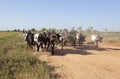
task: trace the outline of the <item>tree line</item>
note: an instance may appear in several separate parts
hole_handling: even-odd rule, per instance
[[[42,27],[41,29],[30,28],[29,30],[31,30],[33,32],[38,31],[43,32],[49,30],[63,30],[76,31],[83,32],[83,31],[88,33],[91,32],[100,32],[96,30],[92,27],[90,27],[85,30],[82,29],[82,27],[76,27],[78,28],[74,27],[73,27],[70,29],[65,28],[63,29],[49,28]],[[24,29],[15,29],[11,30],[6,30],[4,31],[13,32],[22,32]],[[104,32],[108,32],[108,29],[106,28],[105,27]],[[27,29],[25,29],[25,30],[26,30]]]

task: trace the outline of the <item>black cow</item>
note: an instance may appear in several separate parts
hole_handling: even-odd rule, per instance
[[[27,41],[27,45],[30,47],[32,47],[34,44],[34,34],[32,32],[28,31],[26,37],[25,41],[26,40]]]
[[[33,32],[28,31],[25,35],[26,39],[24,40],[26,40],[29,47],[33,47],[31,46],[36,45],[37,47],[37,51],[39,51],[40,46],[42,50],[44,48],[48,50],[49,48],[50,47],[51,47],[51,51],[53,55],[54,54],[54,50],[56,42],[56,40],[60,42],[60,35],[55,33],[56,32],[50,32],[44,33],[46,32],[35,34],[31,33]]]

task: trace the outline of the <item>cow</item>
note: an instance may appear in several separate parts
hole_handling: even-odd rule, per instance
[[[25,41],[27,41],[27,45],[30,47],[32,47],[34,44],[34,33],[33,33],[30,31],[29,31],[24,34],[25,38],[24,36]]]
[[[73,47],[73,50],[76,46],[76,32],[74,31],[69,32],[66,36],[65,34],[62,38],[62,43],[63,41],[62,46],[64,46],[65,46],[67,42],[68,43],[72,43]],[[62,47],[62,48],[63,48],[64,47]]]
[[[42,50],[43,46],[43,40],[40,33],[36,33],[35,35],[34,33],[34,42],[37,48],[37,51],[39,51],[40,46]]]
[[[28,32],[24,32],[23,36],[24,35],[25,42],[26,40],[29,47],[36,46],[37,47],[37,51],[39,51],[40,46],[42,50],[44,47],[47,51],[48,50],[50,46],[51,48],[52,56],[54,53],[55,44],[59,44],[61,42],[60,37],[62,36],[58,33],[53,32],[55,31],[50,32],[36,33],[33,34],[31,31],[26,31]]]
[[[98,42],[102,42],[103,37],[99,36],[101,35],[96,34],[92,34],[91,37],[91,41],[94,45],[95,46],[99,47],[98,46]]]
[[[83,46],[83,44],[85,41],[86,36],[85,36],[81,33],[77,33],[76,35],[76,39],[78,42],[79,46]]]
[[[50,45],[51,47],[51,51],[53,56],[54,52],[55,44],[59,43],[61,41],[59,40],[61,36],[53,31],[51,32],[47,32],[46,34],[47,46],[47,51]]]

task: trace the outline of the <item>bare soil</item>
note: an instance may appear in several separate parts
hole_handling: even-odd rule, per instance
[[[55,49],[55,55],[50,55],[50,52],[37,53],[37,54],[40,59],[41,60],[47,62],[47,64],[54,67],[55,71],[54,73],[58,74],[60,79],[120,79],[120,44],[116,45],[118,44],[114,45],[109,43],[103,43],[103,44],[99,46],[99,48],[92,47],[88,47],[80,48],[73,50],[73,48],[71,47],[65,47],[64,50],[59,49]]]

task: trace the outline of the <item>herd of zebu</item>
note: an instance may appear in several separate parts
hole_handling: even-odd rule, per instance
[[[50,49],[52,53],[53,56],[54,52],[55,45],[57,45],[61,46],[61,49],[63,49],[63,48],[67,43],[71,43],[74,49],[75,47],[76,49],[76,45],[83,46],[85,41],[86,36],[84,36],[84,35],[80,33],[75,31],[65,32],[61,32],[49,31],[43,32],[33,33],[30,31],[25,31],[24,29],[23,34],[24,38],[27,43],[28,46],[31,47],[36,46],[38,52],[39,50],[39,48],[49,50],[50,47],[52,49]],[[98,42],[102,42],[103,37],[100,36],[96,34],[97,35],[93,34],[91,36],[91,42],[88,43],[95,45],[94,46],[98,47]]]

